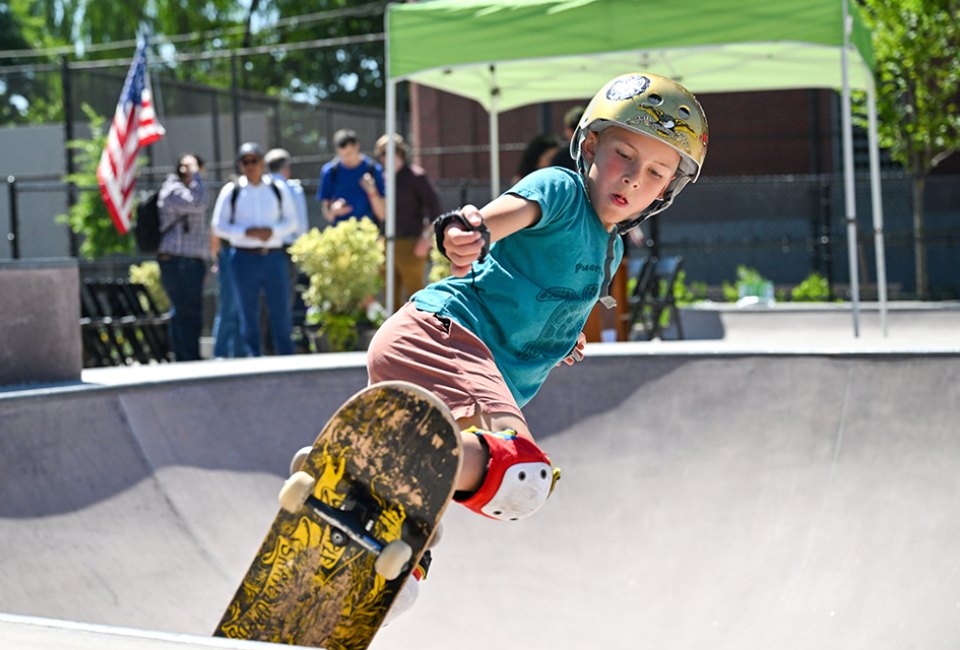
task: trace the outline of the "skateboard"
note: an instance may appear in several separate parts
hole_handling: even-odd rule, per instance
[[[459,429],[446,406],[431,393],[406,382],[383,382],[365,388],[346,401],[323,428],[300,470],[293,473],[280,491],[281,508],[215,632],[215,636],[321,647],[331,650],[363,650],[371,642],[399,590],[422,556],[453,493],[462,458]]]

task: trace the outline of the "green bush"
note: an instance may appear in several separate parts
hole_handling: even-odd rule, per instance
[[[722,282],[722,290],[725,302],[736,302],[745,296],[763,296],[766,291],[766,287],[773,284],[761,275],[756,269],[742,265],[738,265],[736,274],[737,276],[736,282],[732,284],[726,281]]]
[[[378,227],[371,220],[351,218],[321,231],[315,228],[297,239],[289,249],[293,259],[310,279],[309,287],[303,296],[305,304],[310,308],[333,351],[351,350],[357,339],[356,325],[365,319],[368,307],[382,285],[380,270],[384,263],[385,255]]]
[[[155,261],[145,261],[138,265],[131,265],[129,268],[129,278],[130,282],[144,285],[159,312],[163,313],[169,311],[170,307],[170,301],[162,285],[159,264]],[[147,305],[142,305],[146,309]]]
[[[58,215],[55,221],[68,225],[71,231],[81,236],[79,254],[86,259],[96,259],[111,255],[128,255],[134,253],[133,236],[120,234],[113,222],[99,191],[84,191],[78,193],[77,202],[64,214]],[[105,146],[104,119],[95,113],[88,105],[84,104],[82,109],[89,119],[92,136],[89,140],[71,140],[66,145],[77,153],[76,160],[78,172],[66,176],[65,180],[79,187],[98,187],[96,169]]]
[[[681,270],[677,275],[674,286],[674,298],[678,306],[683,306],[707,299],[708,287],[705,282],[691,281],[688,287],[686,280],[686,270]],[[661,281],[661,292],[665,290],[665,281]]]
[[[824,302],[830,300],[830,288],[828,280],[818,273],[814,272],[798,285],[791,290],[790,295],[792,301],[799,302]]]

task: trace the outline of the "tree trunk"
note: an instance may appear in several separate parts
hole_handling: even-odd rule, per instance
[[[922,300],[928,298],[927,252],[925,237],[924,199],[925,181],[925,175],[916,174],[913,178],[913,219],[916,291],[917,297]]]

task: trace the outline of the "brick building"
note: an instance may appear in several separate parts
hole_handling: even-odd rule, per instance
[[[799,89],[795,90],[701,94],[699,98],[707,114],[710,127],[710,145],[703,176],[749,176],[825,174],[842,172],[842,159],[840,148],[840,102],[838,93],[822,89]],[[419,162],[434,179],[489,179],[488,114],[474,101],[428,87],[410,84],[411,134]],[[530,105],[502,113],[499,120],[501,151],[501,176],[507,182],[515,170],[526,142],[540,132],[562,133],[562,117],[569,107],[586,104],[589,98],[583,100]],[[855,141],[858,170],[867,170],[866,133],[858,133]],[[936,169],[935,173],[960,173],[960,156],[955,155]],[[884,157],[884,167],[897,168]]]
[[[655,218],[645,229],[658,254],[684,256],[688,278],[715,287],[734,278],[738,265],[751,266],[780,286],[791,287],[815,271],[824,274],[834,286],[845,286],[847,263],[839,93],[822,89],[699,94],[710,124],[710,147],[697,191],[686,191],[671,209],[667,223]],[[481,205],[489,199],[489,116],[479,103],[449,93],[410,84],[410,132],[415,158],[437,182],[446,209],[467,203]],[[926,190],[926,222],[932,295],[945,298],[960,295],[960,275],[955,266],[957,227],[956,177],[960,170],[960,155],[955,154],[935,168]],[[888,278],[893,298],[913,296],[914,262],[911,179],[881,150]],[[499,114],[501,190],[508,189],[526,143],[540,132],[562,134],[562,116],[572,106],[586,104],[589,98],[583,100],[530,105]],[[869,185],[867,136],[864,129],[855,128],[854,147],[858,180],[857,199],[863,296],[873,298],[872,210]]]

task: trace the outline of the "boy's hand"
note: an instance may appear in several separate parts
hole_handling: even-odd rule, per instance
[[[586,340],[583,331],[578,335],[578,339],[570,354],[562,361],[557,364],[558,367],[562,364],[571,365],[584,359],[584,352]]]
[[[450,223],[444,232],[443,242],[446,255],[451,261],[451,274],[457,277],[463,277],[468,274],[474,261],[479,259],[484,246],[484,241],[480,232],[476,230],[465,230],[455,223]],[[483,221],[479,211],[474,205],[466,205],[459,212],[472,226],[479,227]]]

